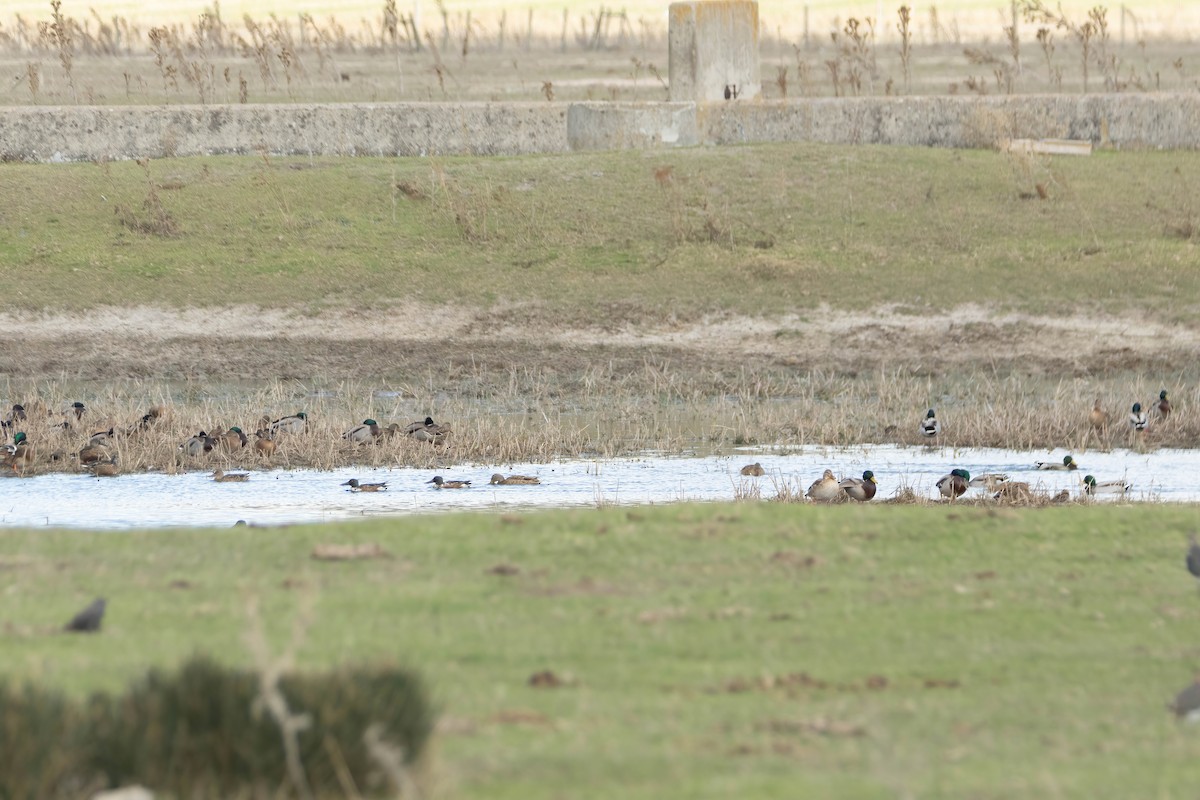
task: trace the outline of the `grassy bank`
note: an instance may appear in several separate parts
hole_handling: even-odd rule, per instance
[[[434,686],[443,714],[430,773],[441,797],[777,796],[781,792],[846,797],[1190,797],[1200,743],[1162,708],[1198,667],[1192,633],[1200,617],[1195,585],[1181,565],[1186,533],[1197,525],[1195,508],[1164,507],[1009,510],[879,507],[797,508],[767,503],[486,516],[444,516],[307,528],[104,534],[50,531],[0,533],[0,638],[8,674],[80,693],[117,688],[152,665],[173,665],[196,651],[248,666],[246,604],[257,598],[276,648],[286,643],[298,608],[313,605],[298,662],[311,669],[349,660],[397,659],[421,670]],[[94,636],[59,635],[56,628],[96,594],[110,598],[104,631]],[[391,558],[332,564],[309,557],[317,543],[379,543]]]
[[[1143,313],[1166,321],[1189,320],[1200,307],[1200,284],[1192,277],[1199,220],[1199,153],[1103,153],[1091,158],[1033,158],[983,151],[795,145],[486,159],[340,159],[202,158],[133,163],[1,166],[10,201],[0,213],[0,250],[7,308],[80,310],[102,304],[198,306],[253,304],[314,310],[376,308],[403,301],[457,308],[506,309],[495,321],[537,325],[605,319],[607,324],[693,318],[702,313],[774,314],[827,305],[858,310],[896,303],[915,314],[970,302],[1037,313]]]

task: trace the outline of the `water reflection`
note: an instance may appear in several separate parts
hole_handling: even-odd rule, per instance
[[[1061,461],[1064,451],[1014,451],[998,449],[953,449],[869,445],[851,448],[804,447],[775,450],[749,449],[730,455],[695,457],[646,455],[636,458],[561,461],[550,464],[471,465],[437,470],[447,478],[473,480],[471,489],[435,490],[428,482],[435,472],[410,468],[309,470],[255,472],[247,483],[214,483],[207,471],[180,475],[144,474],[102,479],[79,475],[56,474],[0,481],[0,526],[82,527],[102,529],[185,526],[229,526],[239,519],[262,525],[324,521],[385,514],[402,514],[457,510],[495,510],[733,500],[740,489],[758,486],[762,498],[773,497],[784,483],[802,490],[827,467],[840,476],[859,476],[866,468],[874,471],[881,486],[876,500],[889,498],[904,486],[926,497],[937,497],[935,481],[956,466],[974,473],[1002,472],[1052,494],[1065,488],[1078,497],[1083,476],[1091,473],[1100,481],[1124,479],[1133,485],[1129,500],[1200,502],[1200,451],[1164,449],[1146,453],[1127,451],[1076,453],[1079,471],[1036,471],[1035,461]],[[538,475],[543,483],[533,486],[491,486],[486,482],[493,472]],[[388,491],[374,494],[350,493],[340,484],[355,477],[367,482],[387,481]],[[738,473],[743,465],[757,461],[766,469],[763,478],[745,478]]]

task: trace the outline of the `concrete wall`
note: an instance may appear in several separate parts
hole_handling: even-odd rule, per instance
[[[0,160],[57,161],[219,154],[375,155],[508,155],[586,150],[791,141],[989,148],[1004,138],[1074,137],[1116,149],[1200,149],[1200,93],[1063,96],[862,98],[829,98],[778,102],[662,103],[629,104],[597,103],[259,105],[135,107],[24,107],[0,109]]]

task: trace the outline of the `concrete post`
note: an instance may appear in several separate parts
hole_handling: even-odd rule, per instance
[[[753,0],[696,0],[672,3],[669,12],[669,99],[676,102],[741,100],[757,98],[761,93],[761,84],[758,45],[759,28],[757,3]]]

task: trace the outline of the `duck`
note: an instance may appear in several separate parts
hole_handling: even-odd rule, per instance
[[[740,474],[743,476],[759,477],[764,475],[765,471],[759,462],[741,467]]]
[[[427,416],[423,422],[415,422],[411,424],[404,430],[405,434],[419,441],[440,445],[451,431],[448,427],[434,423],[432,417]]]
[[[115,477],[119,475],[120,471],[117,462],[118,455],[114,454],[106,461],[99,461],[90,465],[87,467],[93,476],[98,477]]]
[[[438,489],[452,489],[469,488],[471,484],[471,480],[445,480],[440,476],[436,476],[426,483],[432,483]]]
[[[969,488],[983,488],[990,492],[994,492],[999,487],[1009,481],[1009,475],[1001,473],[985,473],[971,478],[968,484]]]
[[[31,462],[34,458],[34,452],[30,446],[25,432],[19,431],[14,435],[12,444],[4,445],[0,453],[0,463],[14,466]]]
[[[923,436],[931,438],[937,436],[940,432],[940,424],[935,415],[935,410],[931,408],[920,422],[920,431]]]
[[[255,452],[266,459],[270,459],[273,455],[276,448],[276,444],[271,433],[265,429],[258,429],[255,434],[256,438],[254,445]]]
[[[971,477],[967,470],[956,468],[938,480],[936,485],[941,495],[952,500],[964,494],[969,486]]]
[[[246,482],[250,477],[250,473],[244,472],[225,473],[222,469],[216,469],[212,475],[212,479],[216,482]]]
[[[387,488],[387,482],[373,483],[362,483],[357,479],[351,479],[345,482],[340,485],[350,487],[348,491],[355,492],[374,492],[385,491]]]
[[[1061,471],[1074,470],[1078,469],[1078,465],[1075,461],[1072,455],[1066,455],[1061,462],[1054,461],[1048,462],[1036,462],[1036,469],[1041,470],[1054,470]]]
[[[1104,430],[1109,424],[1109,415],[1101,406],[1101,401],[1097,397],[1092,409],[1089,413],[1089,421],[1092,428],[1096,430]]]
[[[992,494],[993,500],[1005,500],[1015,502],[1027,501],[1031,500],[1032,496],[1029,484],[1024,482],[1007,481],[999,485],[999,488]]]
[[[177,447],[186,456],[193,457],[202,455],[211,452],[216,445],[216,440],[204,431],[200,431],[197,435],[190,438]]]
[[[1140,403],[1134,403],[1129,416],[1129,422],[1131,429],[1137,432],[1141,432],[1145,430],[1148,424],[1148,418],[1146,413],[1144,412]]]
[[[371,441],[381,436],[383,432],[380,428],[376,420],[369,418],[364,420],[362,424],[356,426],[346,431],[341,437],[353,443],[363,443]]]
[[[1087,475],[1083,480],[1084,490],[1085,494],[1092,495],[1110,493],[1124,495],[1132,488],[1131,484],[1122,480],[1099,482],[1091,475]]]
[[[537,477],[522,475],[514,475],[506,476],[498,473],[492,475],[489,481],[491,485],[539,485],[541,480]]]
[[[1165,418],[1171,414],[1172,407],[1168,397],[1167,389],[1160,390],[1158,402],[1154,406],[1160,418]]]
[[[96,446],[111,447],[115,436],[115,429],[110,427],[109,429],[96,431],[91,434],[88,439],[87,446]]]
[[[307,414],[303,410],[293,415],[280,418],[275,420],[264,426],[271,434],[282,433],[296,434],[305,432],[307,425]]]
[[[51,427],[64,430],[70,430],[75,424],[81,420],[86,410],[85,404],[76,400],[59,415],[56,417],[52,417]]]
[[[13,428],[16,422],[20,422],[27,421],[27,415],[24,407],[21,403],[16,403],[0,422],[0,428],[7,430]]]
[[[214,437],[222,448],[228,450],[236,450],[246,447],[249,441],[248,437],[239,426],[232,426],[226,431]]]
[[[861,502],[869,501],[875,496],[877,489],[877,481],[872,470],[867,470],[862,473],[862,479],[846,478],[840,481],[838,485],[847,496],[854,500]]]
[[[98,443],[96,444],[90,444],[80,449],[77,455],[80,464],[85,465],[93,464],[107,459],[111,457],[111,451],[107,445]]]
[[[806,492],[806,496],[817,502],[829,502],[837,500],[844,496],[843,488],[831,470],[826,469],[821,478],[813,482]]]

